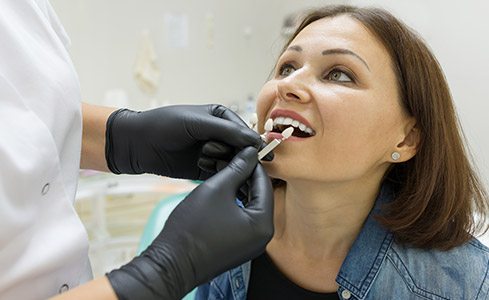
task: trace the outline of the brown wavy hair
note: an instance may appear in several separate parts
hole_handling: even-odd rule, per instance
[[[363,24],[383,45],[390,55],[393,69],[396,75],[399,95],[402,108],[417,120],[417,127],[420,132],[420,142],[415,156],[407,162],[393,164],[385,174],[384,181],[388,181],[395,187],[396,193],[393,201],[383,208],[382,214],[376,217],[378,221],[394,233],[397,242],[420,248],[447,250],[467,242],[477,233],[487,232],[488,226],[486,219],[488,208],[488,196],[472,165],[462,130],[456,114],[448,84],[439,63],[425,43],[413,30],[384,9],[333,5],[309,11],[286,43],[282,51],[283,53],[292,41],[306,26],[319,19],[347,15]]]

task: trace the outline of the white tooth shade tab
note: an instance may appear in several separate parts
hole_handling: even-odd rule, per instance
[[[282,132],[283,139],[288,139],[292,134],[294,130],[294,127],[289,127]]]
[[[277,117],[277,118],[273,120],[273,126],[283,125],[288,126],[286,125],[290,125],[296,128],[298,128],[302,131],[307,133],[311,135],[314,135],[314,131],[310,128],[308,127],[304,124],[297,120],[295,120],[289,117]]]
[[[272,131],[273,129],[273,121],[272,119],[268,119],[265,124],[264,126],[264,130],[268,132]]]
[[[256,113],[253,113],[250,117],[249,123],[252,125],[253,125],[257,124],[258,120],[258,117]]]

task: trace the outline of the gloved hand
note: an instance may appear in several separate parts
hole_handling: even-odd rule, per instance
[[[106,158],[109,169],[114,173],[136,174],[149,173],[177,178],[196,179],[204,180],[211,176],[215,172],[207,173],[198,167],[199,158],[202,158],[202,146],[210,140],[228,146],[220,147],[210,147],[204,155],[204,160],[208,165],[213,159],[228,155],[235,155],[237,151],[247,146],[261,147],[263,143],[258,134],[247,127],[245,123],[232,111],[221,105],[178,105],[158,108],[149,111],[137,112],[125,109],[117,110],[109,116],[106,129]],[[205,160],[206,156],[212,159]]]
[[[219,274],[257,256],[264,251],[273,234],[273,193],[270,180],[261,165],[257,163],[257,150],[252,147],[247,147],[237,154],[227,167],[200,185],[181,202],[170,215],[162,231],[149,247],[139,256],[126,265],[108,274],[109,279],[119,299],[180,299],[194,287],[208,281]],[[236,193],[246,180],[249,180],[249,196],[248,203],[244,208],[237,205],[235,201]]]

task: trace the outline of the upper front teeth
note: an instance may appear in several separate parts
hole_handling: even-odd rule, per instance
[[[311,128],[308,127],[304,124],[300,122],[289,117],[278,117],[274,120],[273,121],[273,126],[280,125],[290,125],[296,128],[299,128],[300,130],[309,134],[313,136],[314,132]]]

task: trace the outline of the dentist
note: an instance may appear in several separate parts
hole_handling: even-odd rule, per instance
[[[82,104],[78,79],[67,50],[68,39],[48,0],[0,0],[0,150],[0,291],[0,299],[44,299],[60,293],[59,299],[174,299],[182,297],[195,286],[261,253],[273,234],[273,211],[272,190],[268,177],[257,160],[257,148],[261,145],[259,136],[243,125],[239,117],[224,107],[217,105],[189,106],[172,106],[141,112]],[[92,281],[88,253],[88,242],[86,233],[73,207],[79,167],[123,174],[149,173],[172,177],[207,180],[192,192],[172,213],[161,233],[147,250],[127,264],[103,277]],[[244,207],[236,206],[234,200],[239,189],[248,181],[248,204]],[[236,153],[235,158],[220,172],[213,175],[221,158],[226,161]]]

